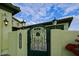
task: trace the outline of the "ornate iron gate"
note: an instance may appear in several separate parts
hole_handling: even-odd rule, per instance
[[[50,55],[50,30],[47,29],[43,27],[32,27],[34,28],[30,28],[28,31],[28,42],[27,40],[28,44],[27,43],[28,46],[28,55],[31,56],[46,56]]]

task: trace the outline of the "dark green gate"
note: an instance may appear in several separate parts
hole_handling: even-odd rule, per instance
[[[27,50],[28,54],[27,52],[28,56],[49,56],[50,54],[50,30],[43,27],[33,27],[29,29],[28,31],[28,35],[27,39],[28,37],[27,44],[28,48]]]

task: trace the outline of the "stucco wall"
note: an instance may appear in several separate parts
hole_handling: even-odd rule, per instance
[[[22,34],[22,49],[21,49],[18,47],[19,45],[19,41],[18,43],[19,39],[19,35],[18,35],[17,44],[17,55],[20,56],[26,56],[27,54],[27,30],[22,30],[18,31],[19,33],[18,34],[21,32]]]
[[[8,32],[11,32],[12,30],[12,14],[9,12],[2,9],[0,9],[0,16],[1,26],[0,31],[1,29],[1,52],[2,54],[6,54],[8,51]],[[8,21],[8,25],[6,27],[4,23],[5,17]],[[5,15],[6,13],[6,17]]]
[[[13,55],[17,56],[15,55],[19,56],[23,56],[27,55],[27,30],[21,30],[17,31],[11,32],[9,34],[9,40],[10,38],[9,43],[9,55],[15,56]],[[22,34],[22,47],[23,48],[19,49],[19,35],[20,31]]]
[[[14,56],[18,55],[17,54],[17,32],[9,32],[8,35],[9,35],[8,40],[9,38],[9,50],[8,54]]]
[[[51,30],[51,55],[54,56],[73,56],[74,54],[66,50],[65,47],[68,43],[75,43],[75,41],[73,41],[77,38],[76,37],[79,33],[79,32],[73,31],[75,32],[63,30]]]

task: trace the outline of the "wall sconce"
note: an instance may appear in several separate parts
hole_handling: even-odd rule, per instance
[[[8,21],[5,17],[4,23],[7,27],[8,24]]]

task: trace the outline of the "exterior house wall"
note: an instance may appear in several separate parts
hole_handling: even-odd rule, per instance
[[[77,36],[79,33],[79,32],[75,31],[71,32],[73,31],[60,30],[53,30],[55,29],[51,30],[51,56],[73,56],[74,54],[70,52],[65,49],[65,46],[70,43],[75,43],[75,40]]]
[[[12,56],[16,56],[17,54],[17,32],[10,32],[8,33],[9,45],[9,49],[8,54]],[[13,39],[13,37],[14,37],[14,38]]]
[[[9,41],[9,55],[14,56],[23,56],[27,55],[27,28],[26,30],[22,30],[14,31],[9,33],[9,38],[7,39],[11,39]],[[20,50],[19,45],[19,33],[22,33],[22,48]],[[13,38],[14,37],[16,38]]]
[[[17,34],[21,33],[20,32],[22,33],[22,47],[21,50],[18,46],[19,46],[18,40],[19,42],[19,35],[18,35],[17,44],[17,56],[26,56],[27,54],[27,30],[19,30]]]
[[[9,12],[2,9],[0,9],[0,17],[1,25],[0,23],[1,29],[0,27],[1,33],[1,40],[0,38],[1,42],[1,54],[5,54],[8,53],[8,32],[11,32],[12,30],[12,13]],[[5,17],[8,21],[8,25],[6,27],[4,23]],[[6,17],[5,15],[6,13]]]

